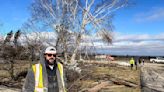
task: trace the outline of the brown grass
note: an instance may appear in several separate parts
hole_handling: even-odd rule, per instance
[[[91,88],[93,87],[93,83],[98,82],[105,81],[109,81],[109,77],[108,79],[106,75],[110,75],[110,76],[124,80],[137,84],[138,86],[137,88],[133,88],[122,85],[118,85],[112,84],[112,86],[108,86],[107,88],[102,88],[102,89],[98,91],[101,92],[140,92],[140,74],[139,70],[131,70],[130,67],[116,66],[111,66],[107,64],[100,65],[100,63],[98,64],[94,64],[91,69],[91,66],[88,70],[90,73],[84,80],[80,81],[81,85],[80,89],[87,88]],[[99,66],[96,66],[97,65]]]
[[[140,74],[139,70],[130,70],[130,67],[126,67],[118,66],[107,64],[100,64],[102,63],[96,64],[92,63],[91,66],[86,67],[84,66],[83,65],[82,70],[85,71],[84,74],[84,75],[87,74],[87,76],[76,82],[76,83],[72,88],[71,92],[76,92],[83,89],[87,88],[91,88],[95,86],[98,83],[102,81],[109,81],[107,77],[109,76],[113,76],[113,77],[129,81],[136,84],[140,85]],[[111,85],[103,88],[98,92],[140,92],[140,88],[133,88],[122,85],[118,85],[114,84],[111,83]],[[14,64],[14,70],[15,74],[16,74],[22,71],[27,71],[27,69],[31,66],[27,63],[20,63],[18,64]],[[9,77],[9,75],[8,71],[4,70],[2,70],[2,68],[8,66],[5,64],[0,64],[0,77]],[[85,64],[84,65],[89,65],[87,64],[89,63]]]

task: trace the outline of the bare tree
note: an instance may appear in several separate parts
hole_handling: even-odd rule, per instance
[[[2,56],[1,57],[2,54],[3,43],[4,41],[2,35],[0,35],[0,59]]]
[[[30,63],[31,65],[33,61],[36,60],[37,56],[36,57],[36,53],[39,53],[41,48],[42,48],[43,45],[40,38],[39,37],[39,33],[33,33],[32,36],[29,34],[23,34],[23,39],[22,37],[24,45],[24,46],[26,49],[26,53],[24,53],[30,56],[28,57],[30,61]]]
[[[23,47],[16,45],[18,46],[14,46],[12,43],[11,37],[12,38],[13,37],[13,33],[11,30],[7,35],[2,45],[1,46],[1,55],[3,56],[1,56],[5,61],[6,64],[8,64],[8,67],[6,68],[10,74],[11,78],[14,79],[15,78],[14,73],[14,64],[15,60],[19,58],[20,55],[23,51]],[[15,36],[15,40],[18,40],[19,36],[16,32]]]
[[[73,63],[75,60],[76,55],[78,50],[79,50],[81,41],[83,39],[83,35],[89,34],[88,35],[96,34],[101,37],[103,41],[110,43],[112,42],[112,37],[111,33],[113,29],[112,22],[113,12],[127,5],[127,0],[35,0],[35,2],[30,6],[33,21],[35,21],[35,23],[38,23],[48,27],[55,31],[55,32],[58,36],[56,41],[56,43],[60,45],[55,45],[63,47],[65,52],[66,51],[72,48],[70,61]],[[68,37],[60,36],[61,32],[62,34],[66,33],[70,34],[66,36]],[[70,45],[66,43],[72,43],[71,47]],[[68,41],[68,38],[72,38],[71,40],[69,39]],[[61,42],[63,43],[62,46],[61,46]],[[63,30],[64,27],[64,32]],[[67,42],[70,41],[72,42]]]
[[[11,41],[11,39],[13,35],[13,31],[11,30],[7,35],[4,41],[4,44],[12,42]]]
[[[15,33],[14,38],[14,44],[16,48],[18,45],[18,38],[20,37],[21,33],[21,31],[19,30]]]

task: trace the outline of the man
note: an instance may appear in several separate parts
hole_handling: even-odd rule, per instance
[[[131,66],[131,71],[133,69],[134,61],[133,56],[130,60],[130,62],[129,62]]]
[[[137,71],[138,63],[138,59],[136,58],[134,62],[136,69]]]
[[[43,51],[41,54],[40,58],[40,62],[38,64],[34,64],[30,70],[28,72],[27,77],[26,75],[26,80],[22,90],[24,92],[66,92],[64,81],[63,71],[63,67],[62,63],[56,60],[56,49],[54,47],[50,46],[48,47],[44,50]]]
[[[141,63],[141,59],[139,57],[139,66]]]

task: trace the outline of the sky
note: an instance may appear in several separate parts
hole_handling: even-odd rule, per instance
[[[95,43],[98,49],[99,48],[100,48],[98,52],[103,53],[111,54],[132,55],[163,55],[164,57],[164,0],[131,0],[129,1],[133,1],[133,5],[131,5],[125,8],[120,9],[114,12],[115,17],[114,15],[113,22],[114,28],[113,32],[114,32],[113,38],[114,36],[113,42],[111,45],[107,44],[105,45],[95,39]],[[20,28],[21,28],[22,24],[27,21],[27,20],[30,16],[30,12],[28,8],[33,0],[2,0],[4,1],[0,1],[0,35],[4,35],[8,33],[11,30],[16,31]]]
[[[113,23],[115,27],[115,34],[114,38],[113,46],[111,46],[111,52],[117,54],[122,54],[145,55],[160,55],[164,56],[164,0],[132,0],[135,2],[134,5],[121,9],[115,13],[115,17],[114,18]]]
[[[9,31],[13,30],[14,32],[21,28],[22,24],[27,21],[28,17],[30,17],[30,12],[28,8],[30,4],[33,1],[29,0],[1,0],[0,3],[0,34],[4,35],[8,33]]]

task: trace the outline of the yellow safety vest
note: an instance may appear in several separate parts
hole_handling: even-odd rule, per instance
[[[130,64],[134,64],[134,59],[131,59],[130,62]]]
[[[35,87],[34,92],[47,92],[47,88],[45,86],[44,88],[43,81],[42,67],[42,65],[40,64],[36,64],[32,66],[33,72],[34,70],[35,82]],[[63,74],[63,65],[61,63],[57,63],[57,66],[59,70],[61,79],[62,85],[64,88],[64,92],[66,92],[64,83]]]

